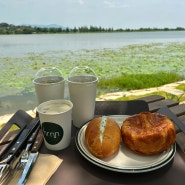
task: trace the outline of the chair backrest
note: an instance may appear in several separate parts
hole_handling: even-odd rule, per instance
[[[127,101],[96,101],[95,108],[95,115],[130,115],[137,114],[141,112],[149,111],[149,109],[148,105],[145,101],[141,100],[131,100]]]

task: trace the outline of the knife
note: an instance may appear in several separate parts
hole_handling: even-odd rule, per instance
[[[26,182],[33,167],[35,163],[39,153],[38,151],[42,143],[43,139],[43,134],[41,128],[38,133],[34,143],[31,149],[28,160],[21,176],[19,180],[17,185],[24,185]]]
[[[15,143],[14,142],[10,149],[6,154],[4,157],[4,158],[0,163],[0,172],[1,170],[0,177],[0,181],[4,181],[3,180],[7,175],[9,172],[15,168],[17,161],[21,157],[20,155],[21,151],[23,148],[30,135],[38,124],[40,123],[38,122],[31,122],[21,133]]]
[[[13,144],[17,139],[21,133],[27,126],[33,118],[28,114],[24,111],[22,110],[18,110],[8,121],[3,127],[0,131],[0,145],[3,145],[3,151],[1,148],[0,156],[0,160],[2,160],[3,156],[7,153],[12,146]],[[14,136],[12,134],[11,128],[14,124],[15,125],[19,127],[19,128]],[[6,137],[11,137],[9,136],[13,137],[8,141],[7,142]]]
[[[182,132],[185,133],[185,124],[183,124],[173,112],[167,107],[164,107],[160,108],[157,112],[162,114],[168,116],[168,118],[170,118],[176,125],[179,129],[181,129]]]
[[[20,162],[24,162],[28,160],[29,155],[29,151],[34,142],[39,131],[41,127],[41,125],[39,124],[28,140],[24,151],[21,157]]]
[[[11,149],[8,151],[7,155],[3,161],[1,161],[0,166],[1,166],[0,181],[4,181],[4,177],[5,179],[6,177],[9,172],[9,171],[12,167],[13,162],[21,147],[23,146],[24,140],[27,136],[29,132],[29,129],[24,129],[20,135],[17,140],[13,145]]]
[[[38,118],[34,119],[28,124],[24,124],[26,125],[24,129],[22,131],[18,136],[18,138],[23,131],[24,133],[26,129],[27,133],[27,134],[24,138],[23,136],[21,142],[19,142],[21,141],[17,142],[17,137],[16,140],[14,140],[1,152],[0,157],[0,161],[3,160],[3,159],[7,154],[10,148],[13,148],[11,147],[15,144],[13,143],[17,143],[17,145],[20,145],[20,143],[23,143],[15,152],[14,150],[14,153],[19,151],[16,151],[19,150],[25,143],[30,136],[30,135],[40,123]]]

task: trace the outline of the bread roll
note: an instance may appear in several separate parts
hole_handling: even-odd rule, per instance
[[[87,147],[92,154],[98,158],[105,158],[110,156],[114,154],[119,148],[121,140],[121,133],[120,128],[117,122],[110,118],[105,116],[101,117],[99,117],[92,119],[86,128],[85,133],[85,142]]]
[[[158,113],[143,112],[143,113],[138,114],[130,117],[125,120],[121,128],[121,133],[123,142],[133,151],[142,154],[147,155],[151,155],[156,154],[162,152],[166,150],[172,145],[174,144],[176,137],[176,131],[173,122],[167,117]]]

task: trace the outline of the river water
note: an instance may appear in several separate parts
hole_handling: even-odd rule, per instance
[[[185,42],[185,31],[163,31],[159,32],[129,32],[107,33],[97,33],[69,34],[42,34],[20,35],[0,35],[0,57],[18,57],[23,56],[29,53],[35,53],[51,51],[75,51],[85,49],[101,49],[108,48],[115,49],[120,48],[124,46],[135,44],[159,43],[183,42]]]

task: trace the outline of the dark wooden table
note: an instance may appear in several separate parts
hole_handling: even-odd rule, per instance
[[[118,184],[131,185],[135,184],[140,185],[185,185],[185,155],[177,144],[177,150],[173,160],[163,167],[159,169],[150,172],[140,173],[123,173],[110,171],[97,166],[86,160],[79,152],[75,144],[75,140],[76,132],[79,130],[73,127],[72,131],[72,135],[71,144],[68,148],[61,151],[48,151],[43,144],[40,153],[50,153],[58,156],[64,160],[55,173],[50,179],[46,185],[103,185],[101,184],[110,185],[114,185]],[[172,112],[176,114],[181,121],[185,124],[185,104],[179,104],[175,101],[166,99],[161,96],[155,95],[139,99],[144,101],[148,103],[149,111],[153,112],[157,111],[161,107],[165,106],[169,107]],[[98,107],[102,102],[97,102],[96,110]],[[135,105],[137,110],[139,106]],[[110,102],[106,102],[108,106]],[[120,104],[124,104],[123,102],[119,102]],[[109,111],[112,109],[109,107]]]

